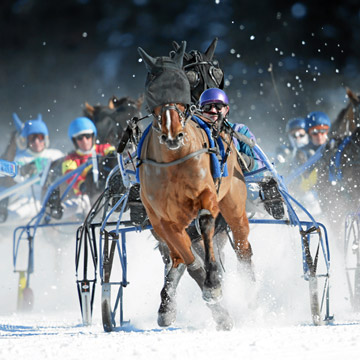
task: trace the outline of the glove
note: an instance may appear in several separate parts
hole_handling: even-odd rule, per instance
[[[79,185],[79,188],[80,192],[84,194],[85,192],[86,194],[86,187],[87,189],[86,184],[86,182],[85,181],[83,182]]]
[[[37,172],[37,168],[35,162],[31,162],[26,164],[20,167],[20,175],[23,176],[30,176],[36,173]]]
[[[241,159],[239,159],[240,166],[241,166],[243,170],[247,171],[251,171],[254,167],[255,166],[255,162],[254,158],[253,158],[242,152],[240,152]]]

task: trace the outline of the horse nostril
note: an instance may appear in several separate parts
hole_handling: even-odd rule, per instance
[[[182,132],[180,132],[177,136],[177,137],[180,141],[184,136],[184,133]]]
[[[162,142],[166,142],[167,138],[168,137],[164,134],[161,135],[161,140]]]

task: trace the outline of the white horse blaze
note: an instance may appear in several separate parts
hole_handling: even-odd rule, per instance
[[[168,132],[168,136],[167,134],[169,140],[173,140],[173,138],[171,132],[171,121],[170,110],[168,110],[170,109],[166,110],[166,127]]]

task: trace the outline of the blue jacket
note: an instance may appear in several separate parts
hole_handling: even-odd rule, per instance
[[[235,137],[234,139],[234,143],[239,152],[245,153],[245,154],[254,159],[254,167],[250,170],[252,171],[256,170],[259,168],[263,167],[264,165],[260,159],[256,158],[256,157],[253,151],[250,147],[250,146],[242,142],[239,142]],[[233,129],[234,130],[239,133],[242,134],[256,142],[256,139],[254,135],[249,129],[246,125],[238,123],[234,124],[230,122],[229,123]]]

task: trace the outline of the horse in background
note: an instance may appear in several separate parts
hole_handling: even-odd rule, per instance
[[[198,50],[193,50],[184,53],[183,62],[183,69],[190,83],[191,95],[191,99],[192,103],[197,104],[200,97],[203,91],[210,88],[217,88],[224,89],[224,73],[219,65],[219,61],[214,58],[216,47],[218,42],[218,38],[214,38],[204,53]],[[181,47],[176,41],[173,41],[173,45],[175,52],[170,52],[170,57]]]
[[[345,108],[341,110],[337,118],[331,127],[329,134],[329,139],[323,152],[322,158],[316,163],[318,178],[316,187],[323,213],[330,219],[334,229],[339,230],[339,223],[342,223],[348,213],[356,210],[359,206],[360,192],[360,103],[359,96],[347,87],[346,92],[349,99],[349,102]]]
[[[359,95],[353,92],[350,88],[346,88],[346,93],[349,101],[346,107],[340,111],[334,123],[332,124],[329,138],[337,137],[340,135],[350,135],[356,131],[360,126],[360,102]]]
[[[137,99],[135,99],[128,97],[117,98],[116,96],[112,96],[109,100],[107,105],[91,105],[85,102],[85,107],[83,112],[85,116],[91,119],[94,123],[98,132],[98,139],[100,143],[109,143],[117,147],[119,139],[120,139],[127,125],[127,121],[134,117],[141,118],[141,109],[144,99],[142,95]]]
[[[139,47],[139,51],[148,71],[145,95],[146,101],[154,116],[152,126],[148,127],[141,154],[139,171],[141,188],[141,197],[154,230],[169,247],[172,265],[165,278],[165,283],[161,293],[161,304],[158,314],[158,323],[162,326],[168,326],[175,320],[172,299],[173,288],[168,284],[173,282],[173,278],[179,278],[179,268],[186,267],[191,277],[197,282],[219,328],[229,330],[232,326],[232,321],[227,312],[220,304],[222,294],[219,273],[219,266],[216,261],[213,249],[213,237],[215,220],[220,211],[232,230],[238,259],[253,276],[251,259],[252,253],[250,243],[248,242],[249,224],[245,209],[246,195],[246,187],[243,176],[230,135],[222,132],[221,137],[231,150],[228,154],[226,164],[228,176],[214,181],[211,169],[209,150],[209,141],[205,133],[187,112],[190,104],[190,84],[182,67],[186,44],[184,41],[171,57],[163,57],[153,58]],[[205,247],[205,256],[204,263],[192,250],[191,239],[185,230],[195,218],[198,224]]]

